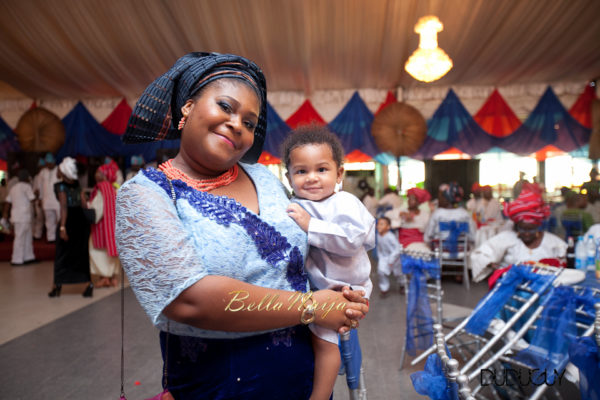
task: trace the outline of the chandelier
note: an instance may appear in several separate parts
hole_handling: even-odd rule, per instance
[[[436,16],[426,16],[419,19],[415,27],[415,32],[420,35],[419,48],[415,50],[409,58],[405,65],[405,69],[411,76],[420,81],[427,82],[431,82],[441,78],[451,69],[453,65],[452,61],[446,53],[438,47],[437,40],[437,33],[443,30],[443,25]]]

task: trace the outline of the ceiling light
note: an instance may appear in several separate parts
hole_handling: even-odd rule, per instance
[[[447,73],[451,69],[453,65],[452,61],[446,53],[437,46],[437,33],[443,30],[443,25],[436,16],[427,16],[419,19],[415,27],[415,32],[420,35],[419,46],[409,58],[405,65],[405,70],[417,80],[425,82],[431,82],[439,79]]]

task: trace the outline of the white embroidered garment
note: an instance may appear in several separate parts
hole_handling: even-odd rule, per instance
[[[564,258],[566,255],[567,244],[559,237],[546,231],[539,246],[533,249],[528,248],[518,237],[516,232],[512,231],[504,231],[494,236],[472,251],[470,258],[472,271],[473,281],[477,282],[482,280],[492,273],[493,269],[488,268],[487,265],[491,263],[499,263],[506,265],[528,261],[538,261],[545,258]]]
[[[368,298],[372,290],[372,283],[369,277],[371,269],[370,261],[366,252],[375,247],[375,220],[360,200],[350,193],[341,191],[321,201],[316,201],[294,198],[293,201],[299,203],[311,216],[308,232],[308,242],[311,247],[306,263],[306,269],[312,285],[319,289],[334,289],[348,285],[355,289],[364,289]]]

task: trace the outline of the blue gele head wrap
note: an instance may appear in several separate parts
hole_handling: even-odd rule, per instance
[[[128,123],[123,139],[123,143],[139,143],[163,140],[180,139],[181,131],[178,127],[178,123],[182,117],[181,108],[190,99],[209,83],[222,78],[237,79],[244,81],[256,92],[260,102],[260,108],[257,125],[254,131],[254,144],[240,160],[247,163],[256,163],[261,154],[266,134],[267,98],[266,80],[261,70],[255,63],[241,56],[226,54],[198,52],[194,52],[185,55],[176,61],[172,67],[148,86],[136,104]]]

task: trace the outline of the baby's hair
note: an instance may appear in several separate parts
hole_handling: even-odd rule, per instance
[[[344,153],[341,143],[337,137],[324,126],[311,125],[298,128],[292,131],[285,139],[281,146],[281,150],[286,168],[289,169],[290,159],[290,154],[293,149],[307,145],[314,144],[326,144],[331,148],[333,160],[336,162],[338,168],[342,166]]]
[[[382,220],[388,221],[387,222],[387,224],[391,226],[391,222],[390,218],[389,218],[385,216],[382,216],[377,219]]]

